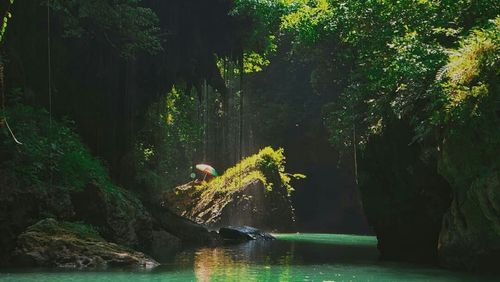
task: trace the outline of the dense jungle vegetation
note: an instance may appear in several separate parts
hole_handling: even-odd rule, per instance
[[[500,155],[500,2],[493,0],[221,0],[205,1],[183,0],[62,0],[36,1],[2,0],[0,10],[2,16],[0,72],[1,77],[0,192],[33,188],[61,193],[83,191],[90,182],[116,197],[152,208],[160,193],[187,182],[194,164],[204,162],[234,174],[238,162],[267,146],[283,147],[294,172],[303,172],[311,179],[306,167],[313,163],[319,168],[326,164],[342,167],[344,186],[358,189],[366,217],[377,236],[382,257],[389,259],[440,262],[446,266],[479,269],[490,267],[500,251],[500,192],[499,177]],[[0,215],[1,231],[13,234],[50,215],[67,221],[58,208],[42,205],[38,214],[17,227],[5,227],[11,218]],[[299,215],[312,207],[298,199]],[[320,178],[327,183],[329,174],[326,170]],[[339,206],[343,200],[325,198]],[[352,209],[361,214],[355,198]],[[297,191],[301,196],[315,191]],[[278,150],[280,166],[283,152]]]

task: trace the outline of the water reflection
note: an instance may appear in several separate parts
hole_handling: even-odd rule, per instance
[[[435,268],[429,268],[412,265],[379,262],[376,247],[376,241],[374,237],[322,234],[289,234],[279,236],[279,240],[271,242],[249,242],[244,244],[213,248],[204,248],[179,254],[175,259],[176,263],[183,261],[188,265],[190,260],[196,280],[204,282],[209,281],[468,281],[472,279],[476,281],[491,281],[491,278],[453,272]]]
[[[51,281],[121,281],[125,282],[160,281],[305,281],[500,281],[497,277],[487,277],[448,271],[443,269],[423,267],[415,265],[379,262],[376,241],[373,237],[361,237],[345,235],[319,234],[291,234],[279,236],[279,240],[270,242],[251,242],[242,244],[212,248],[203,248],[187,250],[165,259],[162,266],[152,271],[122,270],[115,270],[103,272],[87,271],[82,272],[70,271],[65,272],[39,269],[28,271],[12,271],[0,270],[0,282],[9,281],[21,282],[30,281],[36,282]]]
[[[195,252],[194,259],[194,269],[195,275],[198,281],[229,281],[238,280],[238,278],[244,277],[250,281],[254,281],[266,277],[265,273],[270,271],[272,260],[268,253],[265,250],[269,248],[270,242],[249,242],[243,244],[221,248],[203,248]],[[260,267],[255,267],[257,265]]]
[[[213,248],[202,248],[193,252],[189,251],[180,254],[173,260],[178,264],[188,265],[191,259],[196,281],[291,281],[298,278],[296,269],[301,266],[300,276],[302,281],[311,279],[318,274],[327,274],[322,272],[315,273],[317,267],[309,268],[303,266],[329,263],[352,262],[360,259],[365,260],[371,260],[376,259],[377,254],[374,244],[341,244],[324,241],[322,238],[310,241],[293,240],[292,237],[284,237],[280,241],[256,241],[235,245]]]

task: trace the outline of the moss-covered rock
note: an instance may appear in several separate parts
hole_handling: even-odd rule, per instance
[[[18,265],[29,266],[34,266],[70,268],[96,268],[116,266],[127,267],[153,268],[159,265],[156,261],[139,252],[134,251],[116,244],[107,242],[89,225],[79,223],[59,222],[54,219],[45,219],[30,227],[18,237],[13,259]]]
[[[284,158],[282,149],[276,151],[268,147],[258,153],[247,158],[225,172],[222,176],[218,177],[207,183],[189,183],[175,188],[165,193],[164,198],[166,205],[179,215],[189,218],[201,224],[214,228],[230,225],[236,226],[249,225],[265,230],[292,231],[295,225],[294,212],[289,196],[293,189],[289,182],[293,176],[284,171]]]

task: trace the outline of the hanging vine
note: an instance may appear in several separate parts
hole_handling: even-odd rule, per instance
[[[6,124],[5,125],[15,143],[19,145],[23,145],[16,137],[8,122],[6,114],[5,97],[4,69],[3,60],[1,57],[0,66],[0,86],[1,96],[2,102],[1,100],[3,116],[0,125]],[[4,14],[2,18],[2,24],[0,30],[0,45],[3,41],[4,35],[6,31],[8,24],[9,19],[12,18],[11,10],[11,6],[14,4],[14,0],[8,0],[7,3]]]

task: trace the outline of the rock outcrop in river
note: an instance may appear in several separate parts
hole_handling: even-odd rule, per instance
[[[288,182],[290,181],[290,175],[284,172],[284,158],[281,150],[274,151],[270,148],[265,148],[255,155],[248,157],[234,167],[230,168],[221,176],[207,183],[189,183],[175,188],[164,194],[165,205],[171,208],[177,214],[214,229],[229,225],[236,226],[248,225],[264,230],[292,231],[295,223],[293,209],[289,195],[292,189]]]

